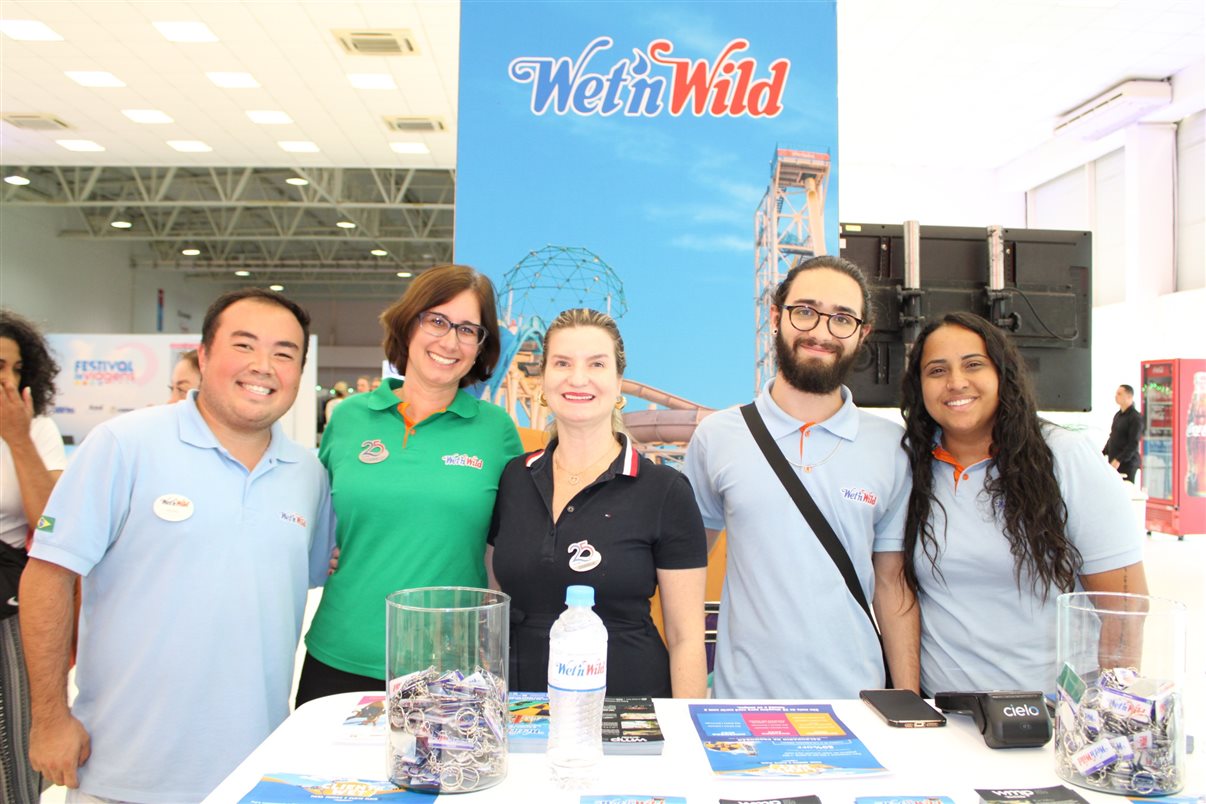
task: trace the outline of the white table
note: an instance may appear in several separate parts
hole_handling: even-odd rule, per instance
[[[902,729],[888,727],[859,700],[790,703],[827,703],[889,772],[881,776],[847,779],[789,781],[718,779],[713,775],[688,713],[688,704],[721,702],[656,699],[655,703],[666,742],[662,756],[604,757],[599,784],[585,791],[565,792],[549,781],[543,754],[510,754],[507,779],[494,787],[473,793],[441,796],[447,802],[578,804],[580,793],[685,796],[690,804],[715,804],[721,798],[755,798],[815,794],[826,804],[852,801],[857,795],[947,795],[960,804],[978,802],[975,788],[1030,788],[1063,784],[1054,772],[1051,742],[1042,748],[989,750],[969,717],[950,715],[946,728]],[[385,738],[351,744],[341,735],[343,722],[367,692],[336,695],[312,701],[299,708],[206,799],[206,804],[229,804],[242,798],[267,773],[295,773],[334,778],[387,779]],[[1190,756],[1186,794],[1206,791],[1206,771],[1200,751]],[[1091,802],[1121,804],[1125,798],[1074,788]],[[784,701],[723,701],[727,703],[788,703]]]

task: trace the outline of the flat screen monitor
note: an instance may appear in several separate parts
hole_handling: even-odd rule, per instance
[[[1004,228],[1004,287],[997,295],[990,294],[989,237],[987,228],[920,226],[920,275],[919,314],[921,326],[951,311],[973,312],[994,321],[1009,333],[1019,347],[1033,375],[1040,411],[1086,411],[1090,409],[1091,287],[1091,236],[1090,232]],[[904,226],[898,225],[842,223],[841,256],[858,264],[868,274],[876,323],[849,383],[856,404],[866,407],[897,407],[911,321],[906,319]]]

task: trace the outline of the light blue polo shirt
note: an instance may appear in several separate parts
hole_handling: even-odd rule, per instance
[[[990,458],[963,469],[956,479],[955,465],[937,460],[933,464],[935,498],[942,506],[933,505],[931,519],[939,549],[937,577],[919,545],[914,557],[920,587],[921,621],[921,683],[926,692],[992,689],[1055,691],[1057,671],[1055,649],[1057,588],[1048,588],[1046,600],[1032,589],[1031,576],[1023,573],[1020,584],[1015,578],[1015,560],[984,485],[997,469]],[[1067,535],[1083,557],[1078,576],[1126,567],[1142,560],[1143,536],[1121,476],[1110,467],[1098,449],[1080,434],[1046,423],[1042,432],[1053,454],[1055,474],[1068,512]]]
[[[727,530],[727,566],[720,610],[714,681],[717,698],[854,698],[861,689],[882,687],[885,678],[881,650],[870,621],[846,588],[844,580],[758,448],[738,408],[729,408],[707,417],[695,431],[684,464],[707,528]],[[911,483],[907,457],[900,447],[902,426],[857,409],[847,388],[841,388],[843,406],[829,419],[808,427],[802,440],[801,422],[788,415],[771,399],[769,382],[755,403],[770,433],[793,465],[817,464],[809,471],[795,469],[850,556],[869,604],[874,594],[873,552],[901,551],[907,502]]]
[[[334,530],[326,472],[314,456],[287,438],[276,424],[267,452],[251,472],[221,447],[197,410],[194,392],[183,402],[134,411],[102,424],[90,434],[57,484],[35,538],[32,555],[84,575],[76,678],[80,693],[72,708],[91,736],[92,756],[79,772],[82,792],[125,801],[200,801],[287,716],[294,661],[308,587],[325,581]]]

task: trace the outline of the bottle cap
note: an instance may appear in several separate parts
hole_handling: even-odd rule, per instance
[[[568,606],[575,607],[593,607],[595,600],[594,590],[593,587],[584,585],[572,585],[567,587],[565,601]]]

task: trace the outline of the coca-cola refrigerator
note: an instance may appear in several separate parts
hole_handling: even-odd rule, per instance
[[[1174,359],[1142,361],[1142,389],[1144,428],[1142,451],[1142,484],[1148,496],[1146,508],[1146,529],[1180,536],[1206,533],[1206,359]]]

